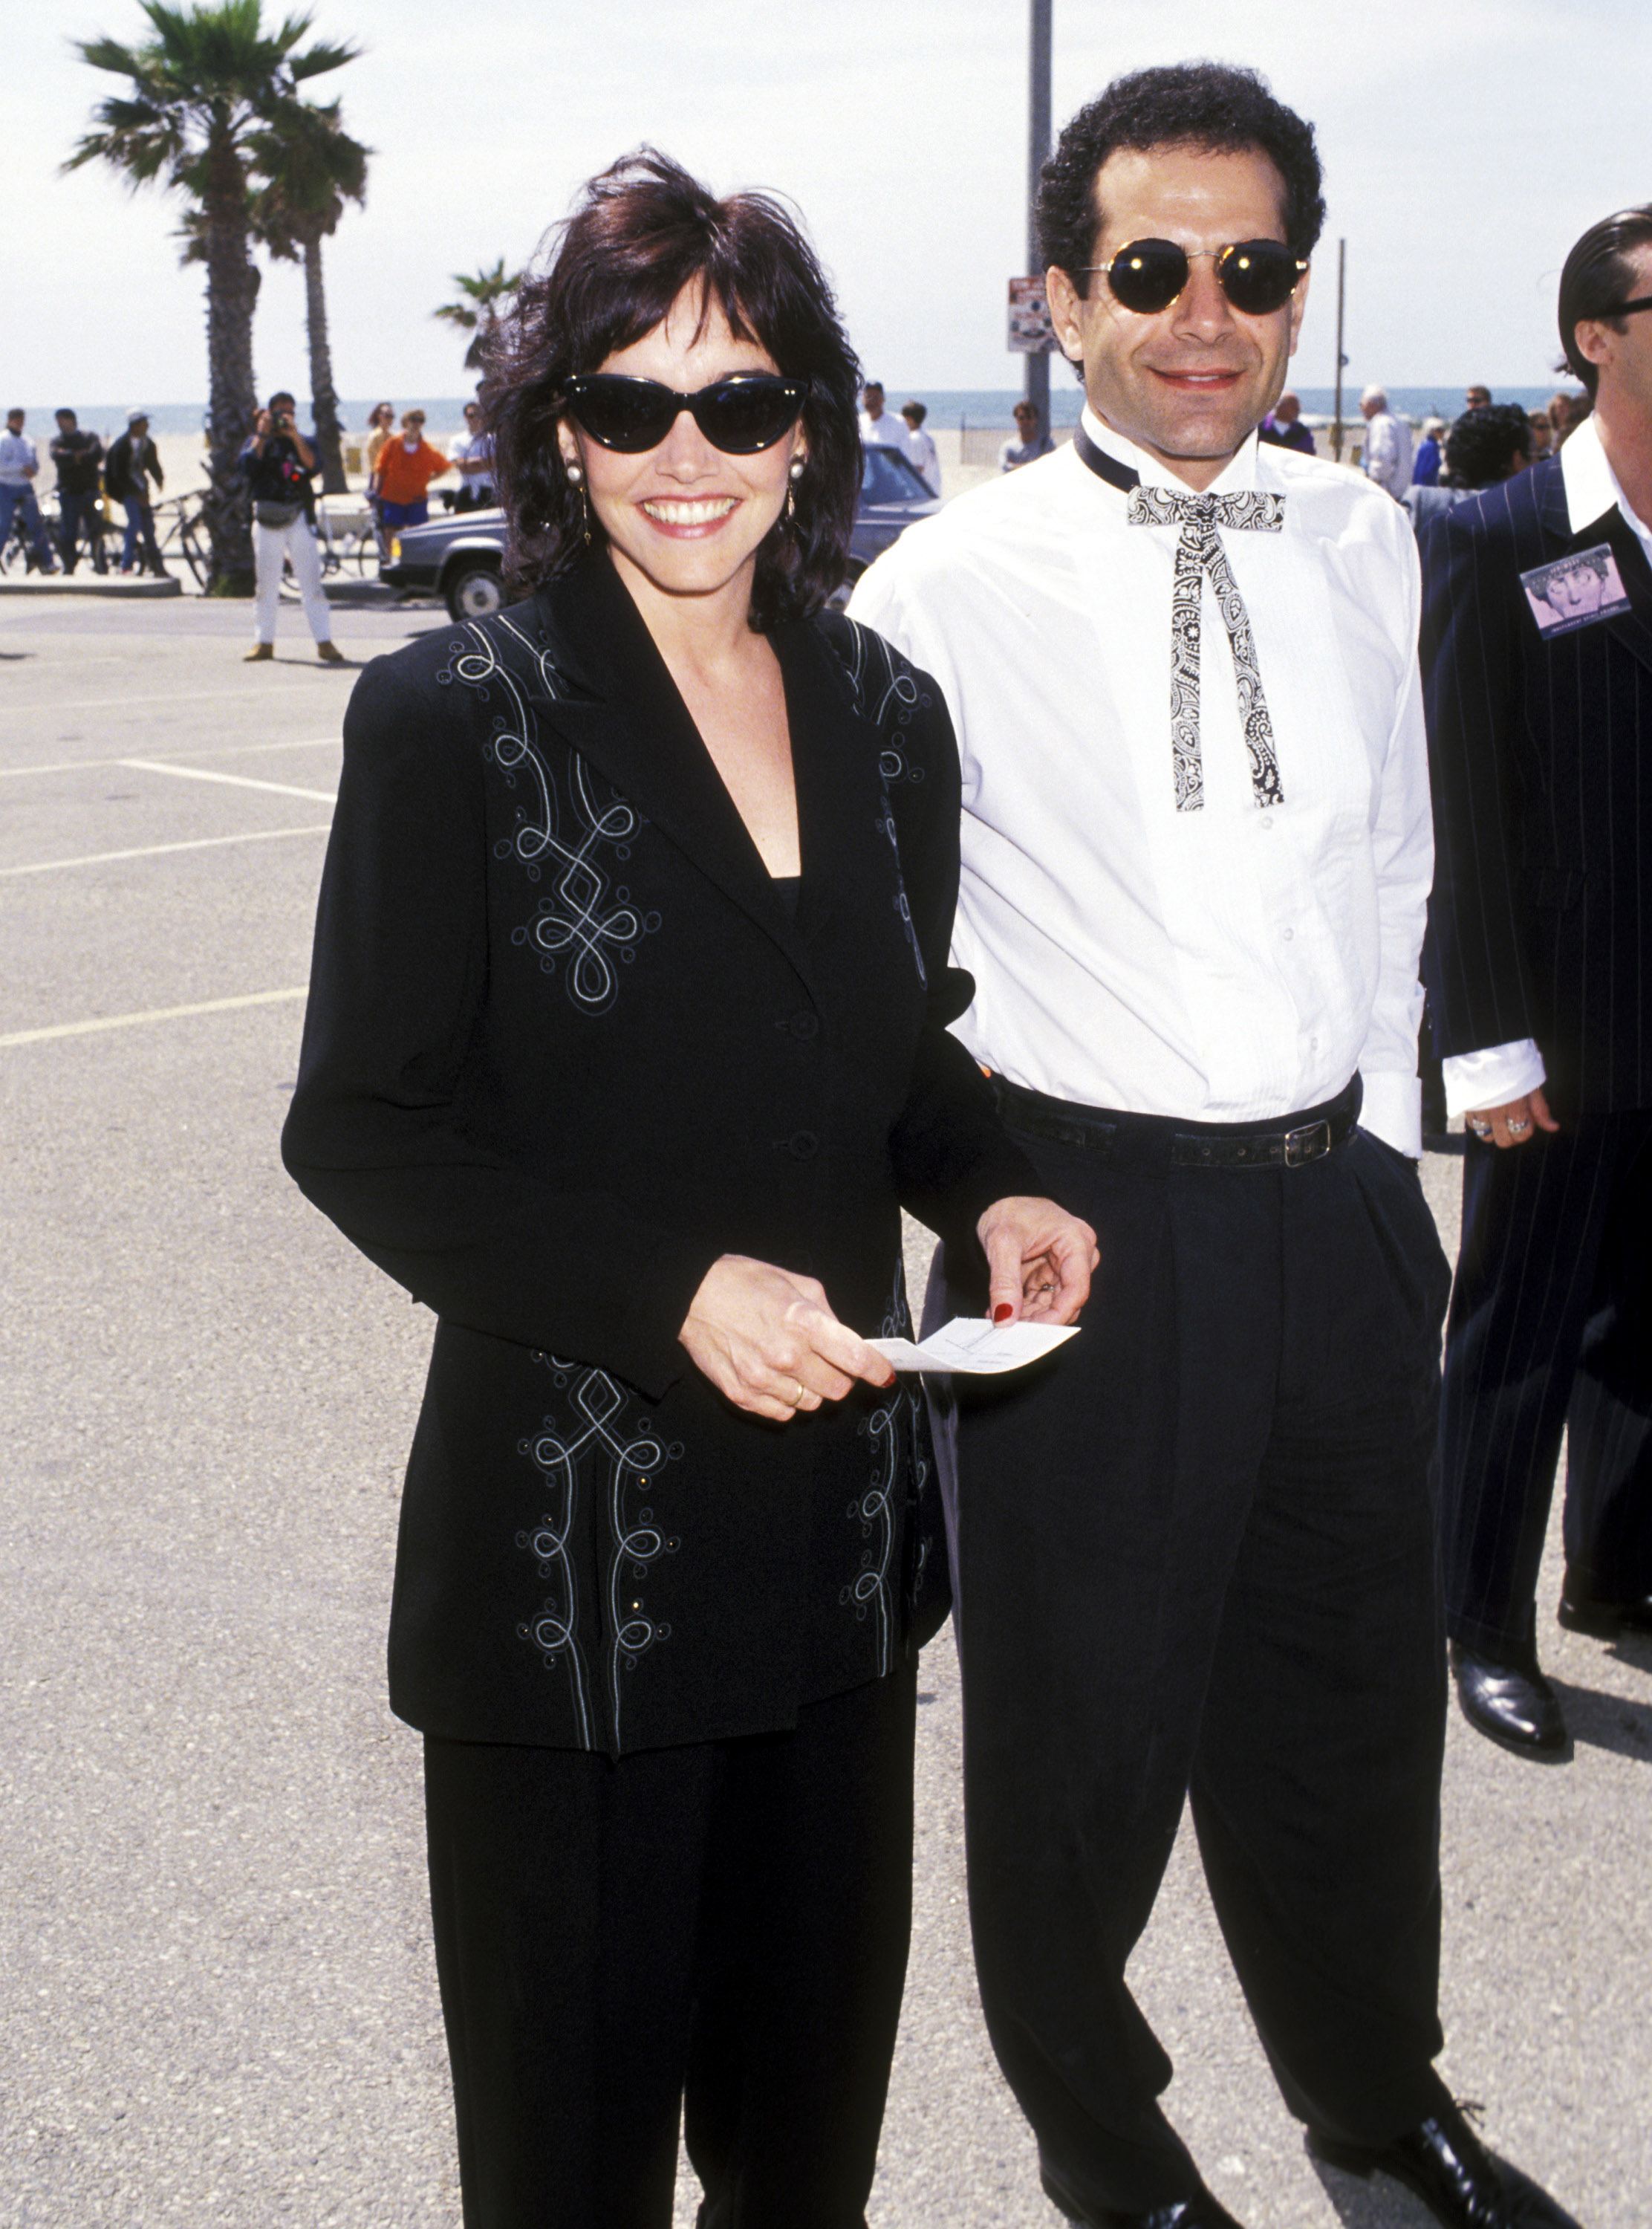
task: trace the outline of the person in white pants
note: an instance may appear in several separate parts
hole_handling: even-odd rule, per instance
[[[330,613],[323,588],[319,559],[311,516],[311,479],[317,466],[313,446],[297,428],[295,398],[281,390],[271,396],[268,408],[259,413],[254,432],[244,446],[240,461],[252,495],[257,586],[255,642],[247,661],[259,662],[272,659],[279,595],[285,562],[290,557],[306,619],[323,663],[347,663],[331,639]]]

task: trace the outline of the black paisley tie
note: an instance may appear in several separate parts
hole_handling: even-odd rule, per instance
[[[1129,493],[1130,524],[1178,525],[1171,619],[1171,719],[1176,811],[1199,811],[1204,801],[1200,730],[1201,578],[1208,575],[1231,648],[1240,717],[1250,761],[1254,799],[1258,806],[1270,807],[1284,802],[1273,735],[1248,614],[1227,562],[1218,528],[1280,532],[1284,520],[1284,498],[1259,491],[1186,496],[1158,487],[1135,486]]]

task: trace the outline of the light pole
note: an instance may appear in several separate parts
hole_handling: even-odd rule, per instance
[[[1029,0],[1029,105],[1027,273],[1034,275],[1042,272],[1035,214],[1041,166],[1051,150],[1051,76],[1052,0]],[[1049,431],[1049,356],[1042,350],[1033,350],[1024,356],[1024,395],[1038,409],[1041,430]]]

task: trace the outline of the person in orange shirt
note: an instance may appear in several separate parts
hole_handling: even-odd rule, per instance
[[[378,498],[381,524],[387,532],[426,523],[428,517],[426,492],[430,482],[451,468],[449,459],[424,439],[425,413],[413,408],[402,414],[400,440],[387,441],[381,451],[371,480],[371,491]]]

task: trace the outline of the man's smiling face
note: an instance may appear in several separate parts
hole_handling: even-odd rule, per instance
[[[1082,299],[1068,274],[1052,269],[1047,286],[1057,335],[1067,354],[1083,362],[1087,401],[1104,422],[1163,462],[1195,489],[1208,485],[1280,395],[1306,305],[1306,273],[1284,308],[1262,317],[1233,309],[1218,283],[1214,257],[1207,251],[1191,261],[1188,284],[1166,310],[1148,315],[1126,310],[1113,295],[1104,269],[1092,273]],[[1284,241],[1284,183],[1271,159],[1257,149],[1215,153],[1194,145],[1175,144],[1146,151],[1118,149],[1104,163],[1094,184],[1099,222],[1091,260],[1102,267],[1131,241],[1171,240],[1192,254],[1250,240]]]

